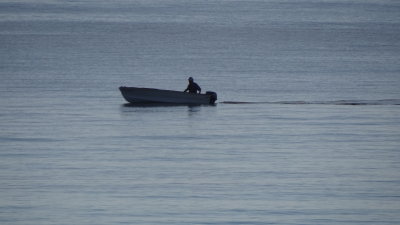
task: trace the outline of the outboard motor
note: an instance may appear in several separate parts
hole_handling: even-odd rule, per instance
[[[210,97],[210,102],[208,103],[213,104],[214,104],[217,99],[217,94],[216,92],[208,91],[207,90],[206,95],[209,95]]]

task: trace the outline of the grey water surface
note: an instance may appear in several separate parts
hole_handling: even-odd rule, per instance
[[[33,224],[72,224],[76,225],[111,224],[400,224],[400,2],[388,0],[299,0],[214,0],[204,1],[158,0],[118,1],[5,0],[0,2],[0,221],[4,225]],[[204,106],[127,105],[117,89],[121,85],[176,90],[185,90],[189,75],[205,90],[217,91],[219,100],[216,105]]]

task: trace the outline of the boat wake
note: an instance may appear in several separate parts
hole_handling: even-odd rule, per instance
[[[270,101],[262,102],[256,102],[236,101],[225,101],[218,103],[221,104],[278,104],[299,105],[306,104],[327,105],[400,105],[400,99],[385,99],[381,100],[347,100],[325,101],[284,101],[268,102]]]

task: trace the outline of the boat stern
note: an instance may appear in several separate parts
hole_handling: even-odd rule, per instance
[[[210,103],[209,101],[210,104],[214,104],[217,99],[217,94],[216,92],[208,91],[207,90],[206,95],[208,95],[210,99]]]

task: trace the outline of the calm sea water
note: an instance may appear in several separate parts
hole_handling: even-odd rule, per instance
[[[263,224],[400,224],[400,2],[388,0],[332,0],[324,1],[304,0],[266,1],[214,0],[71,1],[31,0],[8,1],[2,0],[0,6],[0,222],[5,225],[34,224]],[[220,98],[215,106],[127,106],[117,89],[123,85],[178,90],[185,89],[188,76],[193,76],[203,89],[217,92]]]

